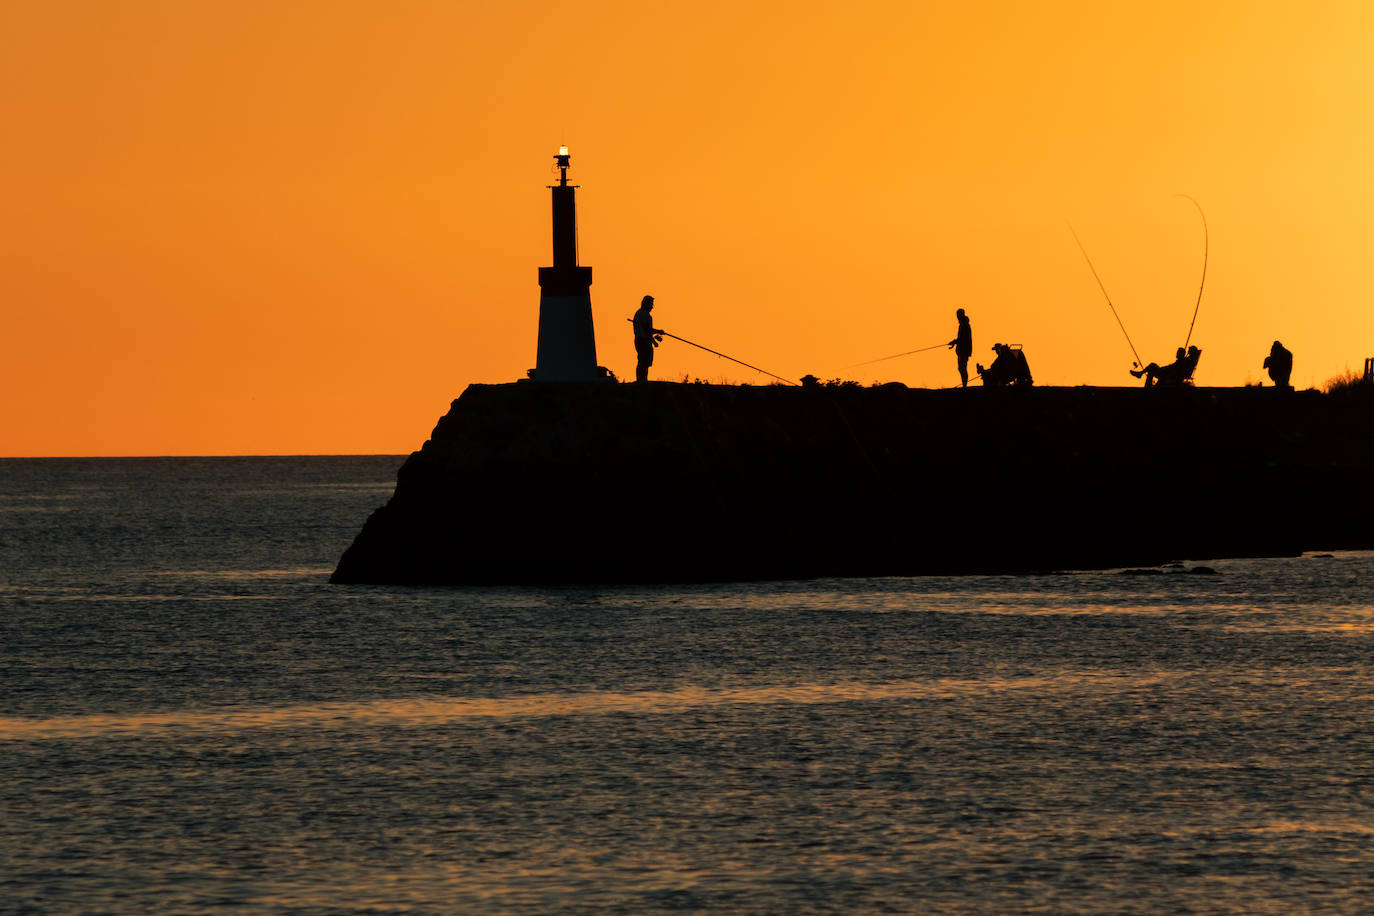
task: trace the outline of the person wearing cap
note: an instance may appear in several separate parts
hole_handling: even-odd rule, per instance
[[[633,316],[634,342],[637,355],[636,381],[642,382],[648,380],[648,371],[653,362],[655,348],[659,345],[663,332],[653,326],[651,313],[654,305],[653,296],[645,295],[642,299],[640,307]]]
[[[1007,344],[997,343],[992,348],[997,355],[992,364],[985,370],[980,363],[976,367],[985,387],[995,387],[1012,385],[1031,386],[1033,382],[1024,351]]]

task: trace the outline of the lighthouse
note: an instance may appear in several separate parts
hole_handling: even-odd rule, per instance
[[[578,247],[575,198],[576,185],[569,185],[567,174],[571,159],[567,147],[563,145],[555,157],[560,176],[558,185],[550,186],[552,196],[553,266],[539,268],[538,279],[541,292],[536,367],[528,374],[535,381],[584,381],[611,380],[611,375],[597,364],[589,288],[592,281],[592,268],[578,265]]]

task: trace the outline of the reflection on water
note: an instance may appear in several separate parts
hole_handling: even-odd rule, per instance
[[[334,567],[328,567],[299,567],[284,569],[169,570],[158,574],[166,577],[209,580],[228,580],[244,582],[256,582],[265,580],[304,579],[327,579]]]
[[[409,699],[252,709],[213,713],[187,711],[129,716],[67,716],[38,719],[0,716],[0,740],[34,740],[124,735],[147,731],[230,731],[261,728],[348,727],[358,724],[391,727],[414,727],[453,724],[472,719],[508,719],[548,716],[608,715],[616,713],[671,714],[696,708],[732,704],[816,704],[907,699],[953,699],[1004,691],[1053,691],[1061,695],[1107,689],[1137,689],[1159,683],[1166,675],[1158,673],[1148,678],[1129,677],[1101,672],[1061,672],[1052,677],[1028,677],[991,681],[943,679],[875,684],[848,683],[715,689],[689,687],[676,690],[629,693],[594,692],[532,695],[500,698],[422,697]]]
[[[0,911],[83,912],[938,912],[942,913],[1365,912],[1374,894],[1371,701],[1374,697],[1374,554],[1207,561],[1220,575],[1119,576],[1113,571],[1022,577],[838,580],[661,588],[477,589],[330,588],[331,564],[390,486],[400,458],[0,462]]]

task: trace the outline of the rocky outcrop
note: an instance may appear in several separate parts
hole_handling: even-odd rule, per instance
[[[1182,558],[1292,554],[1305,549],[1373,546],[1374,410],[1368,400],[1268,389],[1144,389],[1068,388],[915,390],[896,385],[877,388],[527,382],[469,387],[400,471],[392,500],[373,514],[339,563],[332,582],[428,584],[649,582],[1050,570],[1149,565]]]

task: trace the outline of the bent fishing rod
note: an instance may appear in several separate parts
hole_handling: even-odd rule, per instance
[[[849,365],[840,368],[845,369],[860,367],[901,357],[944,347],[948,347],[949,343],[941,343],[909,351]]]
[[[655,335],[666,336],[751,369],[755,371],[791,385],[798,385],[796,381],[785,378],[710,348],[662,330],[655,329]],[[625,319],[633,324],[633,318]]]
[[[1138,368],[1144,365],[1139,356],[1110,297],[1087,252],[1072,225],[1066,220],[1068,226],[1104,296],[1114,317],[1123,332],[1135,358],[1134,366]]]
[[[1176,195],[1192,202],[1197,208],[1203,222],[1204,232],[1204,260],[1201,279],[1195,308],[1184,345],[1185,350],[1189,344],[1200,306],[1207,271],[1209,250],[1209,231],[1206,216],[1199,202],[1190,196],[1185,194]]]

